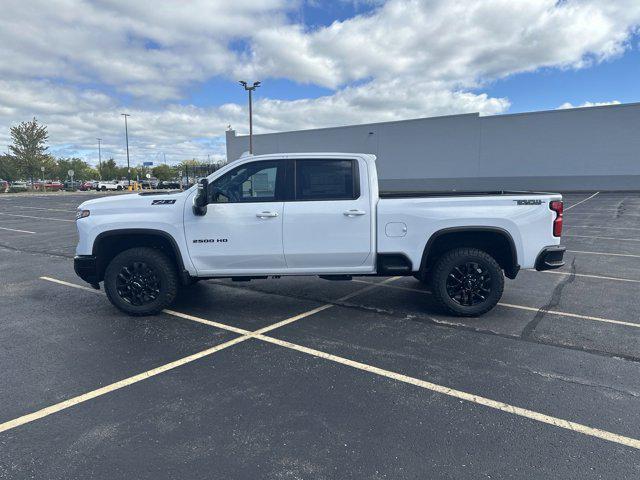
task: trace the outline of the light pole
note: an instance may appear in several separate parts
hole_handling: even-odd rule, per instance
[[[131,182],[131,175],[130,166],[129,153],[128,136],[128,132],[127,119],[130,115],[126,113],[122,113],[121,115],[124,116],[125,124],[126,147],[127,160],[128,178],[128,184],[130,188]]]
[[[101,138],[97,138],[98,142],[99,158],[99,166],[98,171],[100,179],[101,180],[102,180],[101,173]]]
[[[250,87],[246,81],[239,81],[239,82],[249,94],[249,153],[251,154],[253,153],[252,136],[252,93],[256,88],[260,86],[261,82],[257,81],[253,83]]]

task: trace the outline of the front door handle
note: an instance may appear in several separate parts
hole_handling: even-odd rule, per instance
[[[260,212],[256,214],[256,217],[261,218],[270,218],[277,217],[280,215],[276,212],[275,212],[263,211],[265,212]]]
[[[361,210],[354,209],[350,210],[343,212],[344,215],[350,217],[366,215],[366,212],[362,210]]]

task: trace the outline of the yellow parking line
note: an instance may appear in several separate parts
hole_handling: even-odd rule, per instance
[[[21,205],[17,205],[13,204],[15,205],[10,205],[16,208],[20,208],[40,210],[49,211],[54,211],[61,212],[74,213],[77,211],[75,210],[60,209],[50,208],[38,207]]]
[[[256,335],[255,338],[290,349],[294,350],[377,375],[412,385],[438,393],[512,414],[589,436],[595,437],[640,450],[640,440],[559,418],[466,392],[380,368],[289,342],[262,335]]]
[[[601,226],[579,225],[566,225],[565,223],[565,229],[582,228],[594,229],[617,230],[640,230],[640,228],[632,227],[612,227],[608,225],[606,226]],[[563,235],[563,237],[565,236],[567,235]]]
[[[640,440],[564,419],[516,406],[492,399],[448,387],[367,364],[261,334],[264,328],[167,364],[84,394],[10,421],[0,424],[0,432],[25,424],[78,404],[186,364],[252,338],[330,361],[373,374],[422,388],[430,391],[476,404],[588,436],[597,438],[640,450]],[[53,280],[63,285],[76,286],[72,284],[47,277],[40,277],[47,280]],[[181,318],[196,319],[201,323],[210,321],[189,315]],[[384,286],[380,283],[374,285]]]
[[[537,273],[552,274],[565,276],[569,276],[573,275],[577,277],[600,279],[616,281],[636,283],[640,283],[640,280],[617,277],[606,276],[587,274],[583,274],[549,270],[538,272],[534,270],[524,270],[527,271],[532,271]]]
[[[33,234],[37,233],[36,232],[28,231],[24,230],[14,229],[4,227],[0,227],[0,229],[10,231],[22,233]]]
[[[590,316],[553,310],[549,310],[539,307],[531,307],[500,302],[496,305],[508,308],[537,312],[541,310],[548,314],[582,319],[583,320],[595,321],[612,324],[622,325],[636,328],[640,328],[640,323],[635,323],[605,318],[602,317]],[[382,287],[416,292],[430,295],[432,293],[428,290],[421,290],[419,289],[394,285],[380,285]],[[363,280],[353,280],[360,283],[371,283]]]
[[[86,393],[63,401],[37,411],[0,424],[0,433],[34,421],[87,401],[160,374],[212,354],[249,339],[251,336],[241,336],[224,343],[191,355],[116,382]]]
[[[54,218],[48,217],[41,217],[25,215],[18,214],[0,213],[0,215],[10,216],[15,217],[30,218],[34,219],[47,220],[56,221],[71,222],[75,223],[75,220],[63,219]]]
[[[166,309],[162,312],[173,316],[211,326],[243,335],[224,343],[158,367],[75,397],[63,401],[37,411],[0,424],[0,432],[9,430],[79,404],[173,369],[222,350],[236,344],[254,337],[258,332],[263,333],[304,318],[334,306],[334,304],[326,304],[294,316],[253,332],[244,329],[171,310]],[[68,287],[103,295],[99,290],[50,277],[42,276],[40,279]],[[370,286],[340,298],[344,300],[374,288],[380,284],[374,284]],[[385,282],[393,280],[388,278]]]
[[[620,238],[616,237],[600,236],[582,235],[566,234],[562,236],[564,237],[563,238],[567,237],[586,238],[598,239],[613,240],[625,241],[640,242],[640,238]]]
[[[617,253],[603,252],[581,251],[567,250],[568,254],[569,253],[587,254],[592,255],[610,256],[629,257],[636,258],[640,258],[640,255],[631,254]]]
[[[566,211],[571,209],[593,198],[599,194],[601,192],[597,192],[585,199],[565,208],[564,210]]]

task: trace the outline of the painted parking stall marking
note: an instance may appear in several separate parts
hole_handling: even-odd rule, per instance
[[[500,302],[496,305],[503,307],[536,312],[541,311],[545,313],[558,316],[562,316],[605,323],[614,324],[637,328],[640,328],[640,323],[635,323],[601,317],[584,315],[547,309],[540,307],[533,307]],[[417,292],[424,294],[431,295],[430,291],[395,285],[381,285],[382,287]],[[363,280],[355,280],[353,281],[364,283],[371,283]]]
[[[241,336],[217,346],[210,348],[175,361],[119,381],[106,386],[66,400],[37,411],[0,424],[0,432],[6,431],[42,418],[79,404],[144,380],[207,356],[254,337],[258,334],[264,333],[315,314],[334,306],[334,304],[325,304],[321,306],[283,320],[253,332],[225,324],[167,309],[162,311],[166,314],[236,333]],[[104,296],[102,291],[47,276],[41,276],[42,280]],[[400,277],[393,277],[341,297],[338,301],[343,301],[376,288],[386,282],[392,281]]]
[[[612,256],[625,257],[640,258],[640,255],[632,254],[617,253],[609,252],[599,252],[585,251],[567,250],[567,252],[572,253],[592,255]]]
[[[31,234],[35,234],[37,232],[23,230],[8,228],[4,227],[0,227],[0,230],[4,230],[9,231],[21,233]]]
[[[29,218],[33,219],[44,220],[56,221],[67,222],[75,223],[75,220],[67,219],[63,219],[47,217],[32,216],[28,215],[17,214],[13,214],[0,212],[0,215],[15,217]]]
[[[293,322],[297,319],[307,317],[327,308],[331,308],[334,304],[327,304],[299,315],[238,337],[222,344],[114,383],[23,416],[0,424],[0,432],[12,429],[108,393],[152,377],[220,351],[249,339],[256,339],[320,358],[369,373],[412,385],[434,392],[549,425],[636,449],[640,449],[640,440],[542,413],[512,405],[492,399],[409,376],[304,346],[267,336],[262,333]],[[90,291],[89,288],[48,277],[41,277],[42,279],[63,285]],[[180,318],[196,319],[202,324],[210,321],[187,315]],[[230,326],[215,322],[217,326],[225,326],[228,330]],[[385,285],[380,283],[372,285],[373,287]],[[360,292],[354,292],[348,296],[355,296]],[[235,326],[232,331],[238,331]]]
[[[564,212],[565,211],[569,210],[579,205],[584,203],[593,198],[597,196],[600,192],[595,192],[595,193],[587,198],[572,205],[564,208]]]

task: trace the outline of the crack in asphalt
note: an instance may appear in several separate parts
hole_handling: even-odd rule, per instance
[[[548,346],[595,355],[607,358],[613,358],[636,363],[640,363],[640,356],[591,348],[586,346],[561,343],[535,337],[525,338],[520,335],[515,335],[453,322],[441,321],[427,314],[419,317],[405,314],[402,320],[409,321],[417,321],[437,327],[498,337],[509,340],[521,341],[532,344]],[[213,285],[226,286],[232,288],[250,291],[263,294],[280,296],[286,298],[332,304],[336,306],[362,311],[384,314],[393,316],[401,313],[392,310],[377,308],[351,302],[338,302],[326,299],[315,298],[292,294],[278,293],[254,287],[235,285],[212,280],[206,283]]]
[[[621,217],[625,211],[626,209],[625,203],[626,197],[620,201],[616,208],[616,212],[615,219],[617,219]]]
[[[578,378],[546,372],[542,372],[530,369],[524,368],[524,370],[536,375],[553,380],[558,380],[567,383],[594,388],[597,389],[608,390],[623,395],[635,398],[640,397],[640,393],[635,391],[618,388],[614,386],[600,383],[586,381]]]
[[[539,309],[534,317],[524,328],[520,336],[524,339],[530,339],[535,330],[548,311],[559,305],[564,288],[575,281],[576,277],[576,257],[574,257],[571,264],[571,270],[570,275],[557,284],[552,293],[548,303]]]

